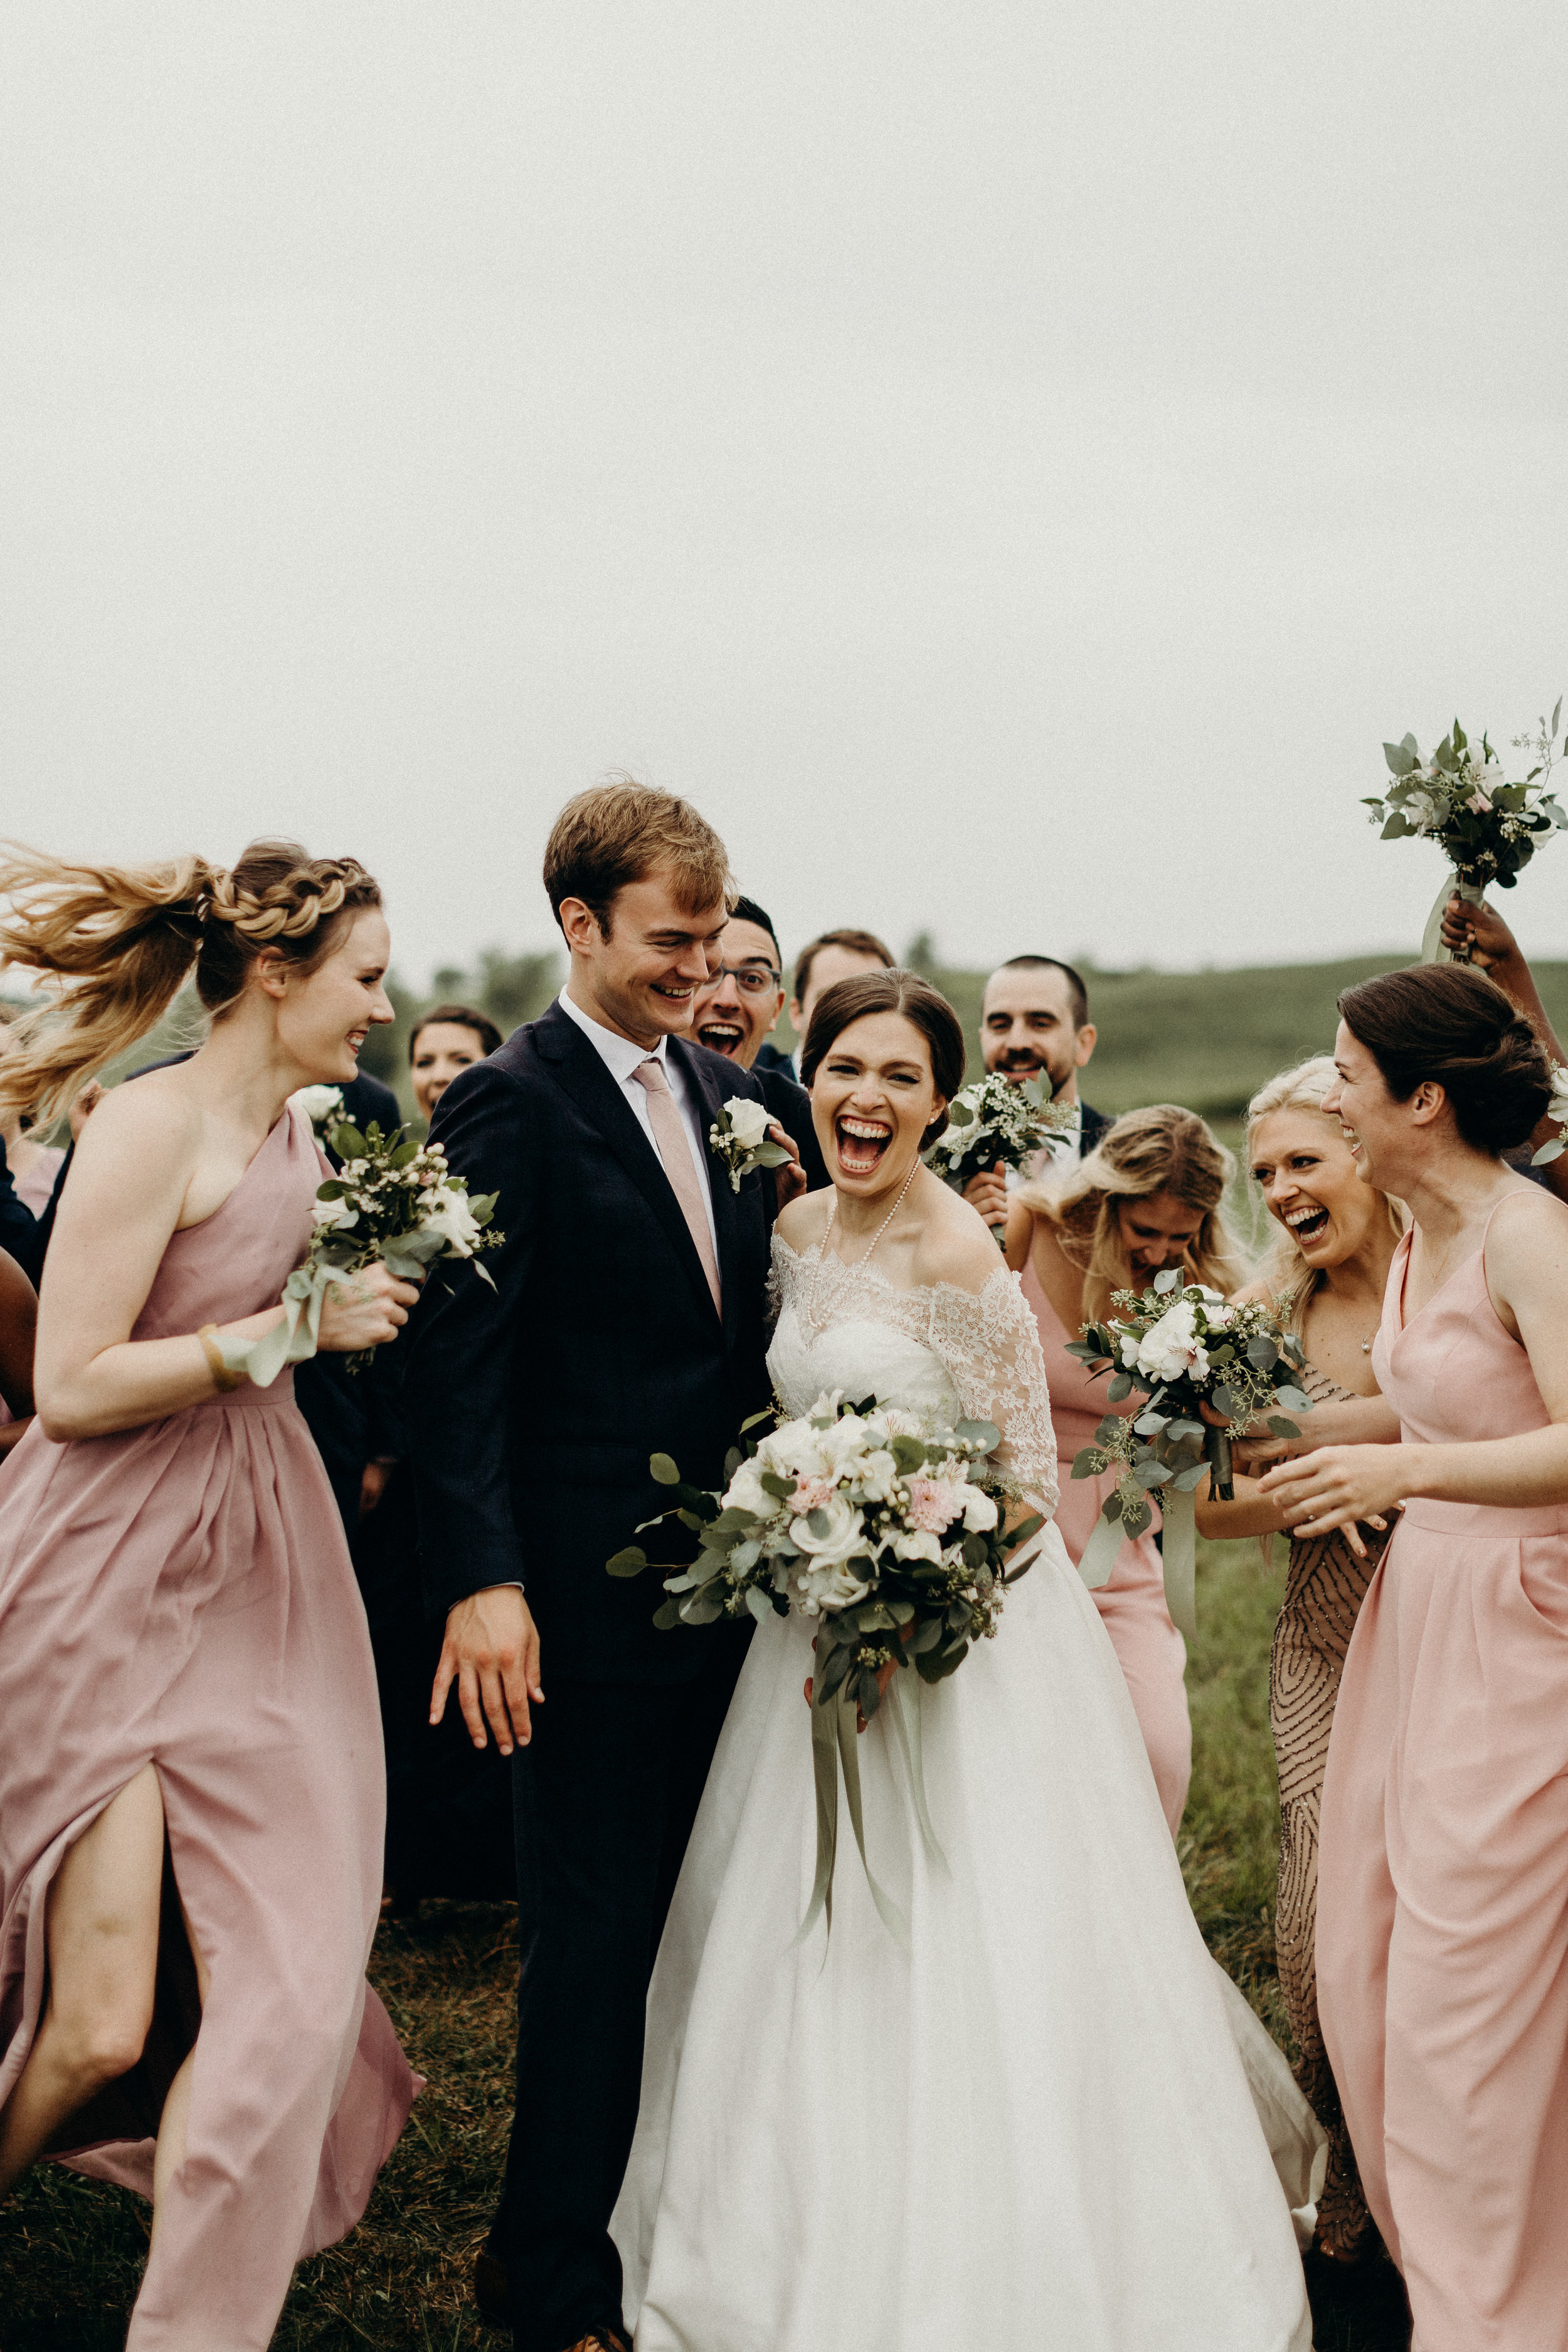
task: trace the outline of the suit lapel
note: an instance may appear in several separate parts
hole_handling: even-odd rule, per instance
[[[577,1109],[591,1121],[647,1203],[710,1311],[713,1302],[708,1280],[682,1211],[658,1155],[622,1090],[588,1037],[554,1004],[532,1025],[534,1045]],[[721,1284],[727,1302],[722,1248],[720,1249]]]

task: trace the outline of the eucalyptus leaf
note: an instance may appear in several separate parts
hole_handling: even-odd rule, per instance
[[[1267,1426],[1273,1435],[1283,1440],[1292,1440],[1300,1438],[1301,1432],[1297,1424],[1284,1416],[1276,1414],[1268,1416]]]
[[[1180,1275],[1177,1269],[1168,1268],[1163,1270],[1154,1276],[1152,1286],[1155,1292],[1163,1296],[1176,1288],[1180,1281]]]
[[[667,1486],[674,1486],[680,1483],[680,1475],[677,1465],[670,1456],[662,1453],[655,1453],[650,1458],[649,1465],[650,1475],[657,1483]]]
[[[681,1621],[689,1625],[703,1625],[714,1622],[724,1613],[724,1601],[721,1595],[703,1588],[679,1605]]]
[[[1205,1475],[1208,1465],[1201,1460],[1175,1475],[1172,1482],[1173,1490],[1185,1495],[1194,1491]]]
[[[606,1572],[613,1577],[623,1579],[636,1578],[647,1567],[647,1555],[639,1547],[624,1548],[606,1562]]]
[[[955,1433],[987,1454],[995,1449],[1001,1442],[1001,1434],[995,1424],[988,1421],[962,1420],[956,1424]]]
[[[1135,1538],[1145,1531],[1152,1523],[1152,1512],[1146,1501],[1141,1501],[1130,1510],[1123,1513],[1122,1523],[1125,1534],[1129,1539]]]
[[[673,1629],[681,1622],[681,1603],[677,1598],[670,1598],[666,1600],[655,1612],[652,1622],[656,1629],[662,1631]]]
[[[1124,1370],[1117,1373],[1109,1383],[1106,1392],[1108,1401],[1113,1403],[1125,1399],[1131,1391],[1133,1384],[1131,1375]]]
[[[765,1623],[774,1613],[772,1603],[764,1592],[753,1584],[746,1588],[745,1594],[746,1606],[758,1623]]]
[[[1073,1481],[1100,1475],[1108,1465],[1108,1458],[1101,1450],[1091,1446],[1081,1449],[1074,1458],[1070,1475]]]
[[[1247,1343],[1246,1349],[1247,1360],[1257,1369],[1265,1371],[1271,1370],[1279,1359],[1279,1349],[1276,1343],[1265,1335],[1259,1334]]]
[[[1295,1386],[1283,1386],[1276,1389],[1275,1394],[1276,1402],[1289,1412],[1309,1413],[1313,1410],[1311,1398]]]
[[[1171,1481],[1173,1472],[1168,1467],[1156,1462],[1147,1462],[1139,1466],[1133,1474],[1139,1485],[1147,1491],[1156,1488]]]

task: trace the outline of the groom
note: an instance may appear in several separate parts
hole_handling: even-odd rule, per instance
[[[754,1077],[689,1039],[697,991],[718,963],[731,887],[724,846],[695,809],[671,794],[624,782],[582,793],[560,814],[546,847],[543,881],[570,952],[570,978],[557,1003],[446,1089],[430,1130],[472,1192],[499,1192],[495,1221],[506,1240],[484,1257],[495,1291],[469,1265],[432,1282],[413,1328],[405,1398],[426,1600],[447,1621],[434,1702],[438,1715],[451,1684],[471,1735],[512,1755],[521,1948],[516,2109],[502,2197],[476,2281],[481,2312],[511,2324],[522,2352],[621,2352],[620,2263],[607,2230],[631,2144],[638,2101],[646,1988],[677,1874],[744,1647],[734,1626],[656,1632],[658,1580],[612,1580],[604,1565],[669,1497],[649,1476],[649,1454],[672,1453],[686,1480],[717,1488],[743,1420],[768,1402],[763,1304],[774,1187],[752,1174],[736,1192],[709,1149],[709,1129],[727,1097],[763,1098]],[[781,1201],[800,1188],[793,1168],[779,1169]]]

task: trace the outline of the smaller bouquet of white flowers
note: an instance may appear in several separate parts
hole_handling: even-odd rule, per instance
[[[725,1169],[733,1192],[739,1193],[743,1178],[760,1168],[775,1168],[787,1162],[792,1155],[767,1137],[773,1116],[764,1104],[738,1097],[728,1099],[710,1130],[710,1147]]]
[[[1064,1132],[1072,1126],[1072,1109],[1051,1099],[1040,1080],[1017,1084],[999,1072],[992,1072],[960,1090],[948,1108],[948,1126],[924,1155],[927,1167],[960,1193],[974,1175],[993,1171],[999,1161],[1010,1170],[1023,1171],[1053,1132]],[[1004,1229],[992,1227],[1000,1243]]]
[[[1440,939],[1442,914],[1451,896],[1479,905],[1489,884],[1513,888],[1520,871],[1553,829],[1568,826],[1568,816],[1548,788],[1562,708],[1560,698],[1549,723],[1542,719],[1536,736],[1514,738],[1514,748],[1534,752],[1536,761],[1522,782],[1510,782],[1486,734],[1477,743],[1457,721],[1429,758],[1424,760],[1414,734],[1382,748],[1394,781],[1382,796],[1364,800],[1384,839],[1420,837],[1436,840],[1454,868],[1428,919],[1421,953],[1424,962],[1451,960]]]
[[[1194,1491],[1207,1467],[1215,1499],[1234,1500],[1231,1443],[1271,1406],[1309,1412],[1311,1402],[1298,1384],[1305,1361],[1299,1339],[1282,1329],[1276,1309],[1260,1300],[1232,1306],[1206,1285],[1183,1284],[1175,1269],[1165,1269],[1142,1295],[1129,1290],[1112,1294],[1118,1313],[1089,1326],[1068,1349],[1097,1374],[1110,1371],[1106,1402],[1115,1405],[1141,1389],[1149,1400],[1136,1415],[1107,1414],[1072,1464],[1074,1479],[1121,1470],[1080,1562],[1080,1574],[1091,1588],[1106,1581],[1123,1540],[1141,1535],[1151,1525],[1151,1495],[1162,1503],[1166,1598],[1173,1620],[1189,1639],[1195,1637],[1194,1594],[1195,1555]],[[1294,1438],[1301,1433],[1283,1413],[1270,1412],[1267,1425],[1275,1437]],[[1202,1418],[1203,1403],[1225,1418],[1221,1426]]]
[[[350,1121],[339,1120],[329,1139],[342,1166],[320,1186],[312,1211],[313,1231],[304,1261],[284,1283],[284,1320],[254,1342],[222,1338],[218,1342],[229,1369],[245,1372],[257,1386],[268,1386],[284,1364],[305,1360],[316,1349],[321,1307],[328,1289],[380,1259],[399,1278],[417,1282],[440,1260],[473,1259],[477,1276],[494,1286],[478,1255],[505,1239],[491,1224],[498,1194],[469,1197],[465,1181],[449,1173],[441,1144],[417,1145],[401,1129],[386,1136],[374,1121],[363,1134]],[[349,1356],[346,1369],[354,1373],[371,1360],[374,1349]]]
[[[1552,1069],[1552,1098],[1545,1116],[1565,1132],[1550,1139],[1533,1153],[1531,1165],[1542,1166],[1559,1159],[1568,1148],[1568,1068],[1561,1064],[1553,1064]]]
[[[638,1535],[672,1516],[701,1540],[698,1559],[664,1574],[666,1599],[653,1620],[663,1630],[752,1615],[761,1622],[795,1612],[816,1629],[811,1731],[818,1800],[817,1874],[801,1937],[831,1905],[839,1763],[863,1863],[856,1718],[868,1722],[878,1713],[887,1670],[913,1667],[922,1684],[935,1685],[957,1670],[975,1641],[996,1634],[1006,1587],[1026,1571],[1033,1554],[1019,1551],[1044,1524],[1037,1513],[1004,1530],[1005,1487],[986,1459],[1000,1441],[994,1424],[965,1422],[949,1429],[870,1401],[852,1406],[836,1391],[820,1396],[808,1416],[781,1421],[769,1435],[731,1454],[722,1494],[685,1485],[668,1454],[651,1456],[652,1477],[674,1492],[671,1507],[637,1529]],[[935,1853],[921,1774],[918,1706],[904,1715],[897,1670],[888,1685],[892,1720],[910,1763],[920,1829]],[[636,1577],[649,1562],[634,1545],[605,1563],[611,1576]],[[867,1866],[868,1879],[883,1921],[903,1940],[904,1922]]]

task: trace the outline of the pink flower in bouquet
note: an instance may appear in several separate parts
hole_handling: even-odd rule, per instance
[[[830,1477],[804,1475],[798,1478],[795,1494],[791,1500],[790,1508],[795,1516],[805,1517],[814,1511],[826,1507],[836,1493],[835,1483]]]
[[[963,1499],[960,1490],[948,1482],[920,1477],[910,1480],[909,1522],[913,1528],[936,1534],[942,1533],[962,1512]]]

